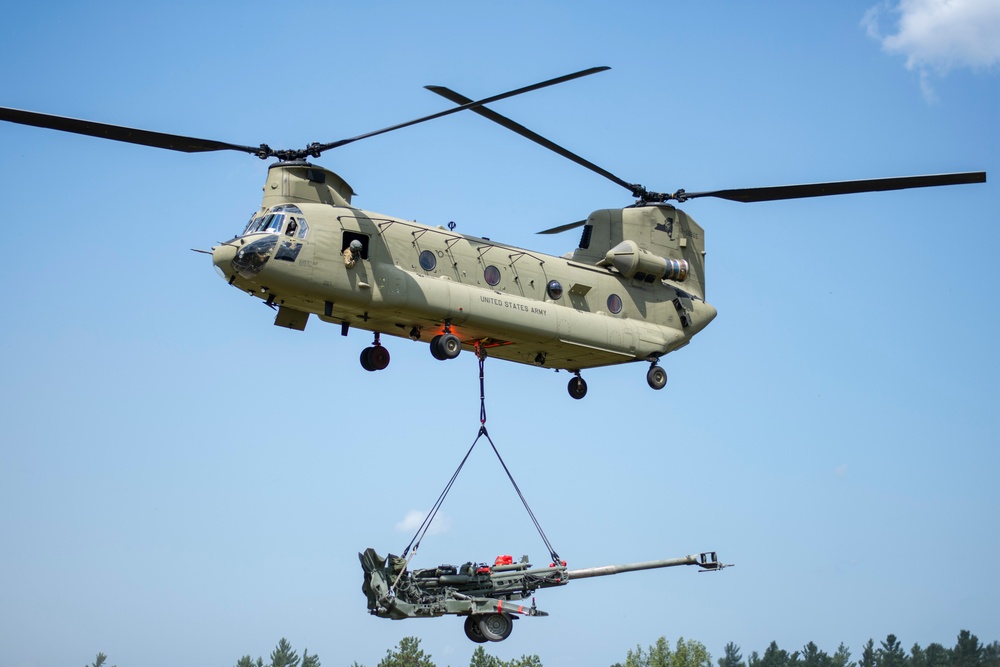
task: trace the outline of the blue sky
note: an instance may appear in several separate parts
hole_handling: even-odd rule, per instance
[[[661,393],[647,389],[642,365],[593,370],[583,402],[566,396],[566,374],[488,361],[489,430],[551,541],[573,568],[713,551],[738,566],[716,576],[671,570],[587,580],[537,595],[549,618],[519,620],[509,640],[486,647],[501,658],[537,653],[547,667],[610,664],[660,637],[698,639],[718,658],[726,641],[761,652],[772,639],[791,651],[812,640],[830,653],[843,641],[858,657],[868,637],[950,645],[963,627],[988,642],[1000,638],[998,555],[1000,400],[997,380],[1000,106],[997,2],[857,1],[818,3],[332,3],[24,3],[4,9],[0,105],[244,144],[292,147],[349,137],[447,107],[421,86],[441,83],[475,99],[598,64],[613,70],[500,103],[494,108],[626,179],[665,192],[973,170],[988,171],[988,184],[761,204],[698,200],[683,206],[707,230],[707,297],[720,315],[691,345],[663,360],[671,381]],[[232,664],[243,654],[266,656],[282,636],[328,665],[374,664],[403,636],[416,635],[438,665],[466,665],[473,649],[456,618],[393,622],[366,615],[357,551],[401,551],[411,539],[406,515],[429,509],[478,430],[478,377],[473,355],[437,363],[423,345],[392,338],[389,370],[367,374],[356,361],[370,336],[312,322],[302,334],[272,326],[272,312],[220,281],[205,256],[191,253],[237,233],[258,205],[266,164],[240,153],[187,155],[2,123],[1,189],[7,208],[8,249],[0,268],[6,299],[0,335],[0,535],[0,667],[80,665],[102,650],[117,665]],[[538,237],[534,232],[632,202],[624,190],[474,115],[459,114],[332,151],[317,161],[351,182],[361,207],[559,255],[575,247],[576,233]],[[545,560],[545,548],[488,448],[476,450],[443,507],[440,532],[425,539],[416,565],[488,560],[503,552]]]

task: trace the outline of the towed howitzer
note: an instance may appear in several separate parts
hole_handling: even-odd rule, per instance
[[[569,570],[564,560],[545,567],[532,567],[526,555],[516,564],[509,555],[498,557],[494,565],[468,562],[461,566],[443,565],[433,568],[408,571],[405,558],[390,555],[386,560],[370,548],[358,554],[364,571],[363,592],[367,595],[369,614],[396,620],[447,615],[465,616],[465,632],[473,642],[501,641],[510,635],[514,619],[518,616],[547,616],[546,612],[537,609],[533,598],[530,606],[508,603],[530,597],[536,590],[565,585],[571,580],[610,575],[625,572],[685,565],[699,565],[702,571],[716,571],[728,566],[719,562],[714,551],[679,558]]]

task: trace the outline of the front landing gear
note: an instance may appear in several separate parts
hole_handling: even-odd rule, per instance
[[[371,372],[376,371],[383,370],[389,365],[390,359],[390,355],[387,349],[380,344],[380,334],[376,331],[373,345],[362,350],[360,357],[361,366],[366,370]]]
[[[578,400],[583,398],[587,392],[587,384],[580,375],[580,373],[576,372],[574,377],[570,379],[568,386],[568,391],[571,397]]]

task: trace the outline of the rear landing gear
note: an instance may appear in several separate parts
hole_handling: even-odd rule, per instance
[[[663,368],[655,364],[652,364],[647,373],[647,383],[652,389],[657,390],[663,389],[667,382],[667,375]]]
[[[587,384],[580,375],[578,371],[574,377],[570,379],[568,386],[568,391],[571,397],[578,400],[583,398],[587,392]]]
[[[390,359],[390,355],[387,349],[380,344],[380,334],[376,331],[374,341],[372,346],[363,349],[360,355],[360,362],[362,367],[369,372],[383,370],[389,365]]]

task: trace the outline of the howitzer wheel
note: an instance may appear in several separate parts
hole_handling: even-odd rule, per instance
[[[464,628],[467,637],[474,642],[479,643],[484,643],[489,640],[481,633],[479,626],[482,616],[473,614],[466,617]]]
[[[479,622],[479,629],[483,636],[490,641],[497,642],[506,639],[511,633],[513,624],[512,619],[509,615],[502,613],[493,613],[483,615]]]

